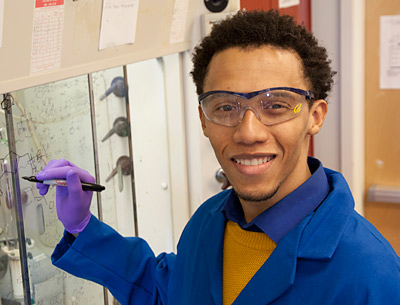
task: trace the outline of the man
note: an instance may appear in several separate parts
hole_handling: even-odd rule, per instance
[[[66,160],[53,160],[37,175],[37,179],[67,178],[68,188],[57,188],[57,212],[67,231],[51,257],[55,265],[77,276],[92,280],[107,287],[122,304],[261,304],[400,304],[400,263],[398,257],[389,244],[372,225],[354,211],[354,203],[349,189],[341,174],[324,168],[318,160],[307,157],[310,137],[318,133],[324,121],[327,110],[326,98],[331,88],[333,74],[324,48],[320,47],[313,36],[287,16],[281,16],[275,11],[263,12],[241,12],[214,27],[212,32],[195,50],[193,76],[199,96],[199,114],[205,136],[209,138],[218,160],[234,190],[222,191],[201,205],[187,225],[178,244],[177,254],[161,254],[156,258],[147,243],[139,238],[124,238],[90,214],[89,207],[92,193],[81,190],[80,181],[93,182],[95,178]],[[48,186],[37,184],[41,194],[46,194]]]

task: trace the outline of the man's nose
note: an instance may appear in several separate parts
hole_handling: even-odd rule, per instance
[[[253,109],[246,109],[244,113],[240,123],[236,126],[236,130],[233,136],[233,140],[237,143],[241,143],[249,145],[259,142],[265,142],[268,138],[270,134],[269,127],[265,125],[261,122],[256,114]]]

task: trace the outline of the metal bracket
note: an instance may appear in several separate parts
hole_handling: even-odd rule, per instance
[[[14,104],[14,100],[13,96],[9,93],[5,93],[7,94],[4,94],[4,98],[2,102],[1,103],[1,108],[4,110],[9,110],[12,106]]]

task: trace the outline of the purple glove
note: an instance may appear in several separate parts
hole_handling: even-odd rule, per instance
[[[67,186],[56,186],[56,203],[58,219],[63,223],[65,229],[70,233],[77,233],[82,232],[90,220],[91,216],[90,208],[93,192],[91,191],[82,191],[81,181],[91,183],[95,183],[95,179],[86,171],[78,167],[72,163],[64,159],[59,160],[52,160],[44,167],[43,171],[38,173],[35,177],[39,180],[60,179],[67,179]],[[37,183],[40,195],[44,195],[48,192],[49,185],[45,185],[41,183]]]

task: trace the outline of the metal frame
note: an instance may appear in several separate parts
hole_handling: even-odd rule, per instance
[[[9,152],[10,162],[12,175],[14,202],[17,203],[13,206],[17,224],[18,240],[21,267],[22,281],[24,292],[24,305],[31,305],[31,299],[28,264],[27,257],[25,233],[23,216],[18,169],[18,160],[16,152],[15,138],[12,111],[12,96],[8,93],[3,95],[4,97],[1,106],[5,113],[7,133]]]
[[[131,180],[131,184],[132,198],[134,218],[135,234],[136,237],[139,236],[139,231],[138,227],[137,214],[136,193],[135,186],[134,169],[133,156],[133,149],[131,132],[129,132],[128,135],[129,157],[132,165],[131,168],[131,174],[130,172]],[[130,117],[130,107],[129,98],[128,77],[127,66],[125,65],[123,66],[124,84],[125,93],[126,111],[126,118],[127,116],[129,126],[131,126]]]
[[[98,156],[97,133],[95,111],[94,99],[93,84],[93,80],[92,75],[90,72],[88,76],[89,102],[90,100],[91,123],[92,131],[94,161],[94,165],[96,181],[100,181],[99,164]],[[97,192],[97,201],[98,217],[101,222],[103,220],[102,203],[101,196],[100,192]],[[103,287],[104,299],[104,304],[107,305],[109,304],[108,299],[108,292],[107,288]]]

